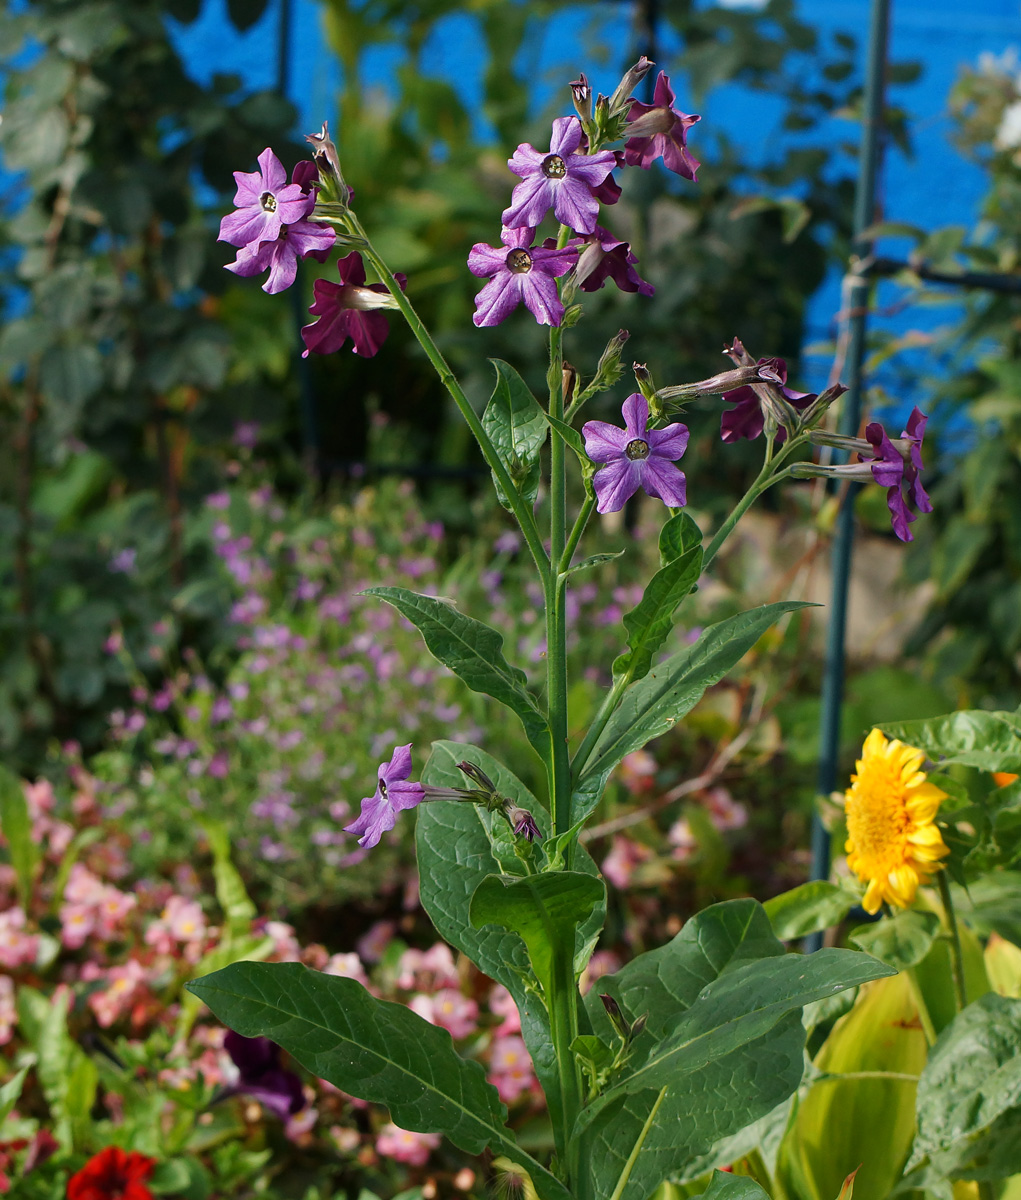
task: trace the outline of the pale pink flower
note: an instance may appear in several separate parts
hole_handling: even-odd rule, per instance
[[[702,803],[707,810],[714,826],[721,832],[742,828],[747,824],[748,818],[747,811],[743,805],[734,800],[727,788],[720,786],[707,790],[702,797]]]
[[[35,962],[38,950],[39,936],[25,932],[26,918],[24,911],[18,906],[0,912],[0,966],[12,970]]]
[[[145,971],[141,964],[135,959],[130,959],[125,963],[113,967],[107,972],[108,988],[103,991],[91,993],[88,1002],[93,1010],[100,1025],[105,1028],[110,1026],[126,1012],[135,1002],[144,986],[146,978]]]
[[[13,979],[7,975],[0,975],[0,1046],[10,1041],[18,1019],[15,1001],[15,991]]]
[[[650,792],[653,788],[657,769],[656,761],[650,753],[644,749],[631,752],[624,757],[619,768],[620,779],[627,791],[634,795]]]
[[[339,1125],[330,1126],[329,1134],[340,1153],[345,1154],[352,1154],[361,1146],[361,1135],[357,1130]]]
[[[285,922],[275,921],[267,921],[263,932],[274,940],[273,957],[278,961],[300,961],[301,947],[295,935],[294,928]]]
[[[101,880],[80,862],[76,862],[72,866],[64,892],[63,897],[64,901],[71,904],[95,905],[99,903],[102,898],[103,890],[105,886]]]
[[[448,987],[458,988],[460,982],[455,962],[450,948],[444,943],[436,943],[427,951],[423,952],[416,949],[409,949],[402,954],[398,964],[399,972],[397,986],[406,990],[417,988],[432,990]]]
[[[432,1022],[447,1030],[455,1038],[464,1038],[475,1032],[479,1011],[478,1005],[475,1000],[463,996],[460,991],[450,988],[445,988],[438,991],[432,998]]]
[[[532,1089],[535,1083],[535,1078],[531,1059],[523,1040],[518,1035],[493,1039],[490,1055],[489,1081],[496,1087],[501,1100],[510,1105],[522,1094]]]
[[[313,1103],[316,1098],[314,1090],[306,1085],[303,1089],[307,1103],[302,1109],[288,1117],[284,1126],[285,1137],[299,1146],[311,1144],[310,1133],[318,1120],[319,1114]]]
[[[584,995],[598,979],[606,975],[612,974],[619,970],[622,964],[618,955],[611,950],[605,949],[594,952],[581,976],[579,983],[580,990]]]
[[[687,818],[681,817],[671,828],[668,833],[668,840],[674,848],[672,852],[673,859],[683,863],[690,861],[696,853],[698,848],[698,840]]]
[[[636,868],[651,858],[653,853],[650,848],[617,834],[613,839],[610,851],[601,866],[602,873],[617,888],[623,890],[629,886]]]
[[[137,904],[135,896],[121,891],[110,885],[103,885],[101,894],[97,898],[95,905],[96,915],[96,931],[100,937],[109,940],[119,933],[126,917]]]
[[[351,952],[349,953],[338,953],[331,956],[323,969],[324,973],[353,979],[367,987],[369,981],[358,953]]]
[[[391,1122],[382,1128],[377,1138],[375,1147],[378,1154],[414,1166],[423,1166],[428,1161],[431,1151],[440,1145],[441,1138],[437,1134],[413,1132],[402,1129]]]
[[[520,1033],[521,1027],[519,1010],[509,990],[502,985],[498,984],[491,989],[488,1000],[488,1007],[493,1014],[502,1018],[502,1023],[494,1030],[494,1036],[499,1037]]]

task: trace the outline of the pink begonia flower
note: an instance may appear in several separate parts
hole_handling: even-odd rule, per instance
[[[698,849],[698,840],[687,818],[682,817],[671,828],[668,833],[668,840],[674,848],[672,852],[672,858],[682,863],[690,861],[695,855]]]
[[[705,792],[702,798],[703,805],[706,809],[715,828],[722,832],[744,827],[748,820],[748,813],[744,806],[733,799],[728,789],[724,787],[715,787]]]
[[[604,976],[612,974],[619,970],[622,965],[620,957],[610,949],[594,951],[580,978],[579,983],[579,989],[584,995],[596,981]]]
[[[64,892],[64,900],[73,904],[83,904],[94,905],[99,903],[105,886],[101,880],[80,862],[76,862],[72,866]]]
[[[0,913],[0,966],[10,970],[35,963],[39,941],[37,935],[25,933],[26,917],[24,911],[19,907],[13,907]]]
[[[133,1006],[146,982],[146,973],[142,965],[136,959],[130,959],[125,963],[112,967],[107,973],[108,988],[102,991],[92,993],[89,997],[88,1002],[101,1026],[107,1029]]]
[[[638,750],[625,755],[619,767],[620,779],[629,793],[636,795],[649,792],[654,786],[657,764],[652,755],[646,750]]]
[[[110,940],[120,932],[126,917],[138,904],[135,896],[121,891],[110,885],[103,885],[102,890],[95,903],[96,921],[96,933],[103,939]]]
[[[285,922],[275,921],[269,921],[265,924],[263,932],[274,940],[273,956],[276,961],[299,961],[301,956],[301,946],[295,935],[295,929]]]
[[[464,997],[459,991],[452,988],[444,988],[431,996],[419,994],[413,997],[409,1003],[409,1007],[425,1020],[446,1030],[455,1038],[467,1037],[476,1030],[479,1011],[477,1003],[472,999]]]
[[[352,952],[348,953],[337,953],[331,956],[323,969],[324,973],[352,979],[367,987],[369,983],[363,964],[357,953]]]
[[[496,984],[490,992],[488,1000],[488,1007],[493,1014],[502,1018],[502,1022],[494,1031],[494,1037],[504,1037],[521,1032],[520,1014],[512,995],[504,985]]]
[[[300,1146],[305,1146],[311,1144],[310,1134],[318,1119],[319,1113],[312,1103],[315,1098],[315,1093],[311,1088],[305,1087],[304,1094],[307,1104],[301,1111],[288,1117],[284,1126],[285,1136],[292,1142]]]
[[[513,1103],[520,1095],[531,1090],[536,1082],[531,1058],[522,1038],[514,1036],[493,1039],[490,1052],[490,1068],[488,1074],[489,1081],[496,1087],[501,1100],[507,1104]]]
[[[378,1154],[414,1166],[423,1166],[428,1160],[431,1152],[440,1145],[441,1139],[437,1134],[413,1132],[405,1130],[391,1122],[382,1128],[377,1138],[375,1147]]]
[[[4,1045],[11,1040],[18,1018],[15,1000],[15,989],[13,979],[8,975],[0,975],[0,1045]]]
[[[404,952],[399,960],[397,986],[405,991],[417,988],[425,990],[436,990],[446,987],[458,988],[460,982],[452,952],[445,943],[436,943],[426,952],[412,948]]]
[[[617,888],[623,890],[629,887],[636,868],[650,859],[654,855],[650,848],[619,835],[614,835],[610,851],[601,864],[602,874]]]
[[[96,924],[95,909],[88,905],[79,903],[63,903],[60,909],[59,916],[61,924],[61,941],[68,950],[81,948],[94,931]]]

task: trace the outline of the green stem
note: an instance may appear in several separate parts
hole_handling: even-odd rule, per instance
[[[962,950],[959,930],[946,871],[942,870],[936,875],[944,911],[945,924],[949,937],[951,948],[951,964],[956,1008],[959,1013],[968,1003]]]
[[[562,576],[569,568],[578,544],[594,508],[596,501],[594,497],[586,494],[586,498],[578,515],[558,565],[558,574]]]
[[[628,1182],[633,1169],[659,1109],[666,1095],[667,1087],[662,1087],[623,1168],[609,1200],[619,1200]]]
[[[572,1137],[573,1128],[584,1102],[584,1094],[581,1067],[570,1047],[578,1033],[577,988],[575,979],[573,946],[559,939],[553,945],[550,983],[551,993],[546,997],[550,1019],[551,1038],[556,1059],[561,1095],[560,1115],[562,1123],[556,1137],[558,1153],[565,1168],[569,1188],[575,1192],[580,1180],[580,1158],[578,1152],[578,1139]]]
[[[933,1021],[919,984],[915,968],[911,967],[907,969],[905,973],[911,995],[916,1007],[927,1045],[931,1047],[935,1043],[937,1035]]]
[[[480,447],[488,465],[498,480],[509,501],[540,574],[545,578],[549,570],[549,562],[531,509],[522,498],[484,428],[451,369],[420,318],[386,264],[375,250],[354,214],[350,213],[345,220],[363,241],[362,251],[390,293],[444,386],[456,404]]]
[[[838,1073],[828,1073],[813,1082],[822,1083],[834,1081],[882,1079],[918,1083],[919,1075],[898,1072],[878,1070],[859,1071]]]
[[[552,429],[550,465],[550,568],[544,577],[545,589],[547,652],[547,701],[552,743],[552,757],[548,767],[551,808],[555,835],[565,833],[571,826],[571,786],[568,744],[568,696],[566,650],[566,598],[564,589],[559,583],[557,566],[562,561],[566,544],[566,442]],[[563,420],[563,368],[562,331],[558,326],[550,329],[549,412],[556,419]]]

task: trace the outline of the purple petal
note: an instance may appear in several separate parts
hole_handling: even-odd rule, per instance
[[[646,440],[646,435],[649,413],[648,401],[639,393],[633,393],[626,398],[622,407],[622,414],[625,420],[625,427],[628,440],[638,439]]]
[[[902,495],[899,486],[891,486],[887,491],[887,503],[892,519],[892,527],[897,537],[901,540],[906,542],[914,540],[908,525],[916,520],[915,515],[910,512]]]
[[[228,214],[221,219],[218,241],[226,242],[236,247],[243,247],[251,244],[275,239],[279,234],[281,222],[278,214],[266,212],[258,205],[242,208]]]
[[[575,266],[578,260],[578,252],[576,247],[569,245],[558,250],[555,246],[551,248],[545,247],[537,247],[530,250],[533,264],[533,274],[540,272],[556,278],[561,276]]]
[[[556,327],[560,325],[565,311],[559,297],[554,279],[549,275],[534,269],[525,275],[518,276],[521,298],[538,323]]]
[[[513,189],[510,206],[502,212],[503,225],[514,228],[527,227],[534,229],[541,223],[554,202],[554,190],[552,181],[546,178],[540,171],[525,178]]]
[[[541,169],[541,165],[547,155],[537,150],[529,144],[523,142],[517,148],[514,154],[508,161],[508,165],[511,171],[523,178]]]
[[[411,743],[401,746],[395,747],[390,763],[380,768],[380,776],[386,783],[388,787],[397,781],[406,780],[410,776],[412,768]]]
[[[743,438],[751,440],[759,436],[764,429],[764,420],[759,401],[750,387],[744,386],[724,394],[723,399],[735,405],[732,409],[724,411],[721,416],[721,438],[726,443],[732,443]]]
[[[597,498],[597,512],[603,514],[620,510],[631,496],[636,492],[641,482],[641,468],[639,462],[633,462],[622,456],[609,462],[594,475],[593,484]]]
[[[470,272],[479,277],[491,276],[506,266],[507,248],[503,247],[496,248],[483,243],[476,243],[469,253],[467,262]]]
[[[574,116],[556,118],[553,123],[550,149],[550,153],[564,157],[576,151],[581,142],[583,131],[581,124],[578,118]]]
[[[475,300],[476,310],[472,322],[478,327],[499,325],[518,305],[522,299],[520,285],[521,275],[513,275],[508,270],[497,274],[477,295]]]
[[[673,423],[663,428],[652,430],[647,433],[646,438],[650,447],[651,456],[673,461],[683,456],[689,440],[689,429],[681,423]]]
[[[584,424],[582,430],[586,455],[592,462],[607,463],[622,456],[626,445],[630,438],[625,430],[604,421],[592,420]]]
[[[287,176],[284,167],[271,148],[267,148],[257,157],[262,176],[263,186],[262,190],[275,193],[287,184]]]
[[[670,462],[658,456],[650,456],[642,465],[641,485],[647,493],[662,500],[671,507],[683,507],[686,503],[686,480],[682,471]]]
[[[552,189],[552,200],[555,217],[562,223],[579,232],[590,233],[594,230],[599,208],[598,202],[593,195],[590,187],[583,181],[568,177],[559,182],[559,186]]]

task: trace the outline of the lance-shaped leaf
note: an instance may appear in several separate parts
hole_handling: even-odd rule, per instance
[[[477,887],[471,899],[469,918],[475,929],[491,923],[509,929],[519,935],[525,944],[532,967],[546,995],[550,994],[554,953],[559,948],[573,956],[576,932],[597,909],[605,906],[605,886],[599,877],[576,871],[558,871],[516,878],[489,874]]]
[[[542,409],[519,374],[504,360],[490,359],[497,373],[496,386],[482,418],[483,426],[503,464],[522,497],[529,506],[535,503],[540,479],[540,452],[548,434],[548,426]],[[507,509],[512,507],[498,479],[493,477],[499,502]]]
[[[187,985],[223,1022],[246,1037],[266,1036],[281,1046],[309,1071],[362,1100],[387,1106],[395,1123],[411,1131],[443,1133],[467,1153],[478,1154],[489,1147],[525,1167],[539,1192],[549,1200],[568,1200],[565,1188],[539,1164],[522,1151],[505,1125],[506,1110],[480,1064],[460,1058],[448,1033],[426,1021],[404,1005],[376,999],[357,981],[316,971],[295,963],[262,964],[238,963]]]
[[[694,1004],[681,1017],[671,1032],[651,1050],[646,1060],[632,1070],[580,1115],[579,1128],[587,1127],[598,1113],[621,1095],[672,1086],[691,1073],[768,1033],[783,1017],[813,1001],[876,978],[896,973],[890,968],[867,955],[852,951],[825,949],[807,956],[793,954],[756,961],[729,971],[703,988]]]
[[[993,712],[972,709],[930,719],[880,725],[885,734],[924,751],[933,761],[971,766],[985,771],[1021,773],[1021,715],[1017,712]]]
[[[649,582],[638,605],[622,618],[628,633],[628,651],[620,655],[613,663],[614,681],[624,680],[628,683],[642,679],[647,673],[672,628],[676,609],[698,582],[702,564],[701,531],[689,514],[681,512],[672,517],[665,523],[660,535],[661,568]]]
[[[917,1133],[907,1171],[927,1161],[939,1174],[974,1179],[1000,1179],[1021,1172],[1021,1001],[989,993],[965,1008],[938,1037],[919,1080],[916,1105]]]
[[[694,707],[708,687],[720,681],[780,616],[807,606],[801,602],[780,602],[739,614],[708,627],[695,645],[678,652],[653,668],[646,677],[629,687],[598,739],[575,787],[572,805],[572,821],[577,821],[592,811],[599,799],[611,771],[631,751],[642,748],[653,738],[665,732]]]
[[[644,1200],[666,1177],[779,1105],[797,1086],[802,1076],[805,1033],[797,1013],[791,1013],[763,1036],[687,1075],[662,1095],[652,1089],[626,1096],[607,1107],[595,1120],[586,1138],[596,1200],[607,1200],[626,1172],[620,1200]],[[750,899],[714,905],[691,919],[670,943],[635,959],[614,975],[600,979],[598,990],[614,997],[631,1020],[644,1015],[647,1023],[634,1048],[634,1061],[640,1064],[697,1000],[704,987],[740,964],[783,956],[785,947],[774,937],[762,907]],[[593,989],[585,1003],[596,1032],[609,1038],[609,1022]]]
[[[523,672],[506,661],[503,654],[503,637],[496,629],[461,613],[448,602],[405,589],[393,587],[368,588],[364,594],[380,597],[392,605],[419,629],[431,653],[466,683],[472,690],[492,696],[517,714],[532,745],[545,760],[549,755],[550,735],[547,720],[526,688],[526,678]]]
[[[471,959],[483,973],[509,988],[521,1016],[522,1034],[546,1097],[555,1128],[559,1127],[560,1095],[558,1067],[553,1053],[547,1012],[534,986],[528,988],[529,962],[524,943],[517,934],[492,924],[475,929],[469,919],[469,901],[486,876],[502,871],[498,856],[502,847],[493,827],[506,826],[505,818],[470,803],[428,802],[417,809],[416,844],[422,904],[440,936]],[[543,839],[551,835],[549,814],[513,773],[491,755],[468,744],[438,740],[422,774],[423,782],[438,786],[463,786],[464,777],[456,764],[465,759],[480,767],[491,779],[499,793],[533,814]],[[576,944],[576,968],[606,917],[604,905],[599,903],[579,931]],[[575,869],[598,877],[598,868],[583,847],[575,850]]]

